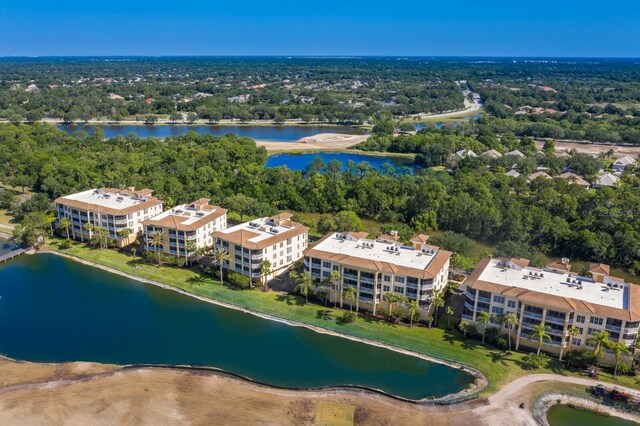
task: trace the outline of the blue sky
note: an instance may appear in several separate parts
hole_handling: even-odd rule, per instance
[[[63,55],[370,55],[507,56],[575,56],[640,57],[640,1],[544,0],[526,2],[517,0],[505,1],[370,1],[326,0],[319,2],[299,1],[205,0],[117,0],[105,1],[83,0],[0,0],[0,56]]]

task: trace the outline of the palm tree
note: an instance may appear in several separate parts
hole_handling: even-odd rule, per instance
[[[393,307],[393,303],[394,303],[396,299],[396,295],[392,292],[388,292],[383,295],[383,299],[386,303],[387,301],[388,309],[388,320],[391,320],[392,311]]]
[[[297,274],[296,279],[296,285],[294,290],[304,296],[305,296],[305,302],[308,303],[308,297],[309,293],[313,291],[313,278],[309,272],[304,272],[301,274]]]
[[[482,338],[482,345],[484,345],[485,341],[485,337],[487,326],[491,318],[489,313],[484,311],[482,311],[478,313],[476,318],[478,322],[482,324],[483,325]]]
[[[101,250],[103,247],[103,241],[105,237],[105,231],[106,231],[103,227],[99,226],[97,227],[95,227],[95,231],[98,236],[99,242],[99,246]]]
[[[454,310],[449,306],[448,305],[446,309],[447,321],[447,330],[450,330],[451,328],[450,324],[452,316],[454,315]]]
[[[506,315],[507,314],[497,314],[494,319],[494,322],[500,326],[499,329],[499,335],[502,335],[503,327],[505,323]]]
[[[187,265],[189,265],[190,261],[190,253],[192,256],[196,252],[198,248],[196,243],[193,241],[189,241],[186,243],[185,252],[185,256]]]
[[[261,263],[260,268],[261,278],[262,278],[264,290],[266,291],[267,289],[267,278],[272,272],[272,265],[270,261],[266,259]]]
[[[329,280],[331,282],[333,291],[334,305],[334,309],[337,305],[337,301],[338,299],[337,294],[338,288],[340,281],[340,274],[339,272],[334,270],[330,273]]]
[[[508,353],[512,352],[511,351],[511,336],[513,329],[518,323],[518,318],[515,313],[511,312],[505,315],[505,325],[507,326],[508,330]]]
[[[622,342],[617,342],[615,343],[610,343],[608,348],[614,352],[615,365],[613,378],[615,379],[617,375],[617,370],[619,365],[620,359],[623,354],[630,354],[630,349]]]
[[[221,285],[223,285],[223,266],[224,262],[229,260],[229,254],[224,248],[220,247],[214,250],[213,256],[216,263],[218,264],[219,268],[219,276]]]
[[[135,260],[137,252],[137,248],[135,247],[131,247],[130,251],[132,255],[132,256]]]
[[[571,327],[568,331],[568,333],[570,337],[569,347],[567,352],[568,354],[570,353],[572,349],[573,343],[574,338],[580,335],[580,329],[576,327]]]
[[[598,331],[593,333],[592,337],[586,340],[588,344],[594,347],[593,354],[596,355],[596,370],[598,369],[601,356],[605,349],[605,348],[609,346],[611,342],[609,338],[609,333],[606,331]]]
[[[411,300],[409,303],[408,307],[408,311],[410,318],[410,327],[412,327],[413,321],[417,313],[419,308],[418,304],[415,300]]]
[[[50,236],[53,237],[53,221],[54,223],[57,219],[57,217],[52,213],[51,213],[46,216],[46,222],[48,222],[50,229]]]
[[[163,243],[166,239],[164,232],[159,230],[154,230],[150,235],[150,243],[154,248],[154,249],[157,253],[157,258],[158,268],[160,265],[160,256],[161,252],[157,249],[164,244]]]
[[[93,236],[93,231],[94,227],[92,223],[90,222],[86,222],[83,226],[83,227],[89,234],[89,242],[92,240]]]
[[[67,240],[71,239],[70,238],[69,229],[70,224],[71,226],[71,221],[65,217],[65,218],[60,219],[60,226],[64,228],[65,227]]]
[[[207,251],[207,248],[205,247],[198,247],[195,251],[195,252],[197,259],[198,264],[202,259],[202,258]]]
[[[467,321],[462,320],[459,325],[460,330],[463,332],[464,339],[468,338],[467,337],[467,333],[470,329],[471,328],[471,324]]]
[[[353,305],[356,295],[356,291],[355,287],[351,286],[349,286],[344,290],[343,294],[343,298],[346,299],[350,300],[350,311],[352,311]]]
[[[541,347],[545,339],[546,340],[551,341],[551,336],[547,332],[551,328],[543,324],[537,324],[533,325],[531,334],[529,336],[528,340],[533,340],[538,339],[537,355],[540,355]]]
[[[434,313],[434,321],[437,326],[438,323],[438,309],[444,306],[445,304],[444,298],[443,298],[441,293],[437,293],[432,302],[435,308]]]

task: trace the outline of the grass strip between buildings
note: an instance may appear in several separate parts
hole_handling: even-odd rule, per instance
[[[160,267],[143,263],[129,255],[112,250],[101,250],[77,244],[68,249],[60,250],[55,240],[49,245],[52,249],[129,274],[175,287],[199,295],[261,313],[288,320],[308,324],[351,336],[363,338],[445,360],[461,363],[480,370],[489,381],[488,387],[482,392],[483,397],[492,393],[503,385],[523,375],[537,373],[554,373],[581,377],[582,373],[565,370],[555,358],[546,369],[524,370],[521,362],[526,353],[514,351],[510,356],[505,356],[503,351],[489,346],[483,347],[478,340],[464,340],[456,330],[444,330],[445,320],[440,320],[440,327],[427,328],[420,326],[409,327],[366,318],[358,318],[356,322],[348,324],[340,324],[337,320],[345,310],[311,303],[305,304],[304,298],[298,296],[257,290],[235,290],[221,284],[212,277],[202,275],[197,269]],[[630,387],[640,388],[632,377],[620,376],[614,383]],[[599,379],[613,382],[611,375],[602,369]],[[348,304],[343,305],[348,309]]]

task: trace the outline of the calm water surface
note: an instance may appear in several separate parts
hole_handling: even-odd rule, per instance
[[[348,153],[344,152],[338,153],[326,153],[289,154],[277,154],[268,157],[266,167],[286,166],[292,170],[303,170],[317,158],[321,158],[326,165],[333,160],[337,160],[343,163],[343,168],[347,168],[347,161],[351,160],[357,163],[363,162],[367,162],[372,166],[380,170],[382,165],[386,163],[390,164],[395,167],[412,167],[412,163],[411,159],[400,157],[375,156],[356,153]]]
[[[551,407],[546,418],[551,426],[638,426],[638,423],[617,417],[609,416],[604,416],[592,411],[576,408],[567,405],[559,404]]]
[[[249,137],[255,140],[281,142],[295,142],[304,137],[312,136],[321,133],[363,134],[364,132],[356,128],[345,126],[236,126],[222,125],[218,126],[196,125],[157,125],[153,126],[135,125],[102,125],[101,127],[104,131],[107,138],[115,137],[120,135],[124,136],[133,133],[142,138],[150,137],[163,138],[171,136],[179,136],[193,131],[199,134],[208,134],[216,136],[220,136],[232,133],[244,137]],[[60,125],[59,128],[71,134],[77,131],[84,131],[90,133],[95,129],[96,125]]]
[[[0,353],[15,358],[39,362],[90,361],[121,364],[142,363],[179,365],[184,364],[216,367],[269,384],[294,388],[355,384],[383,390],[392,394],[415,399],[452,393],[468,387],[472,377],[459,370],[379,348],[286,325],[210,304],[167,290],[148,285],[52,255],[21,256],[0,266]]]

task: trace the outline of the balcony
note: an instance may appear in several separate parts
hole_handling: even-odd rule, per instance
[[[473,316],[468,315],[464,314],[462,314],[461,318],[464,320],[469,321],[473,321]]]
[[[474,305],[469,303],[465,301],[464,306],[468,309],[472,311],[474,310]]]
[[[552,317],[548,316],[545,318],[545,322],[555,323],[556,324],[564,325],[565,321],[565,319],[564,318]],[[526,313],[525,314],[526,316]]]
[[[625,328],[624,331],[625,334],[631,334],[638,333],[639,329],[640,328],[637,327],[633,328]]]
[[[346,279],[358,280],[357,279],[357,275],[350,274],[346,274],[345,272],[344,277]]]
[[[618,334],[621,330],[621,328],[620,326],[616,326],[608,324],[605,325],[605,330],[613,332],[617,332]]]
[[[542,319],[542,315],[540,314],[535,313],[530,311],[526,311],[525,309],[524,314],[524,316],[530,317],[531,318]]]
[[[632,347],[635,345],[635,339],[623,339],[618,341],[622,342],[626,345]]]
[[[491,302],[491,298],[487,298],[478,296],[478,301],[490,304]]]
[[[374,279],[372,278],[365,277],[361,276],[360,279],[361,283],[367,283],[372,284],[374,283]]]

